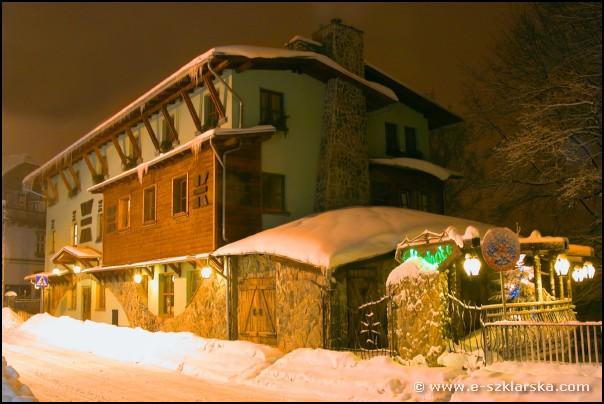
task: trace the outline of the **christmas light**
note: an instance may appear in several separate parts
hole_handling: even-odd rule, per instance
[[[76,265],[76,266],[73,267],[73,272],[77,274],[79,274],[81,271],[81,267]]]
[[[142,280],[142,275],[138,273],[134,275],[133,279],[135,283],[140,284]]]
[[[210,277],[212,273],[212,269],[208,266],[206,264],[201,270],[201,277],[205,279],[211,278]]]
[[[583,281],[586,275],[582,269],[583,268],[575,267],[572,273],[572,277],[574,281],[578,283]]]
[[[595,275],[595,268],[591,262],[587,261],[586,263],[585,261],[583,268],[585,269],[586,275],[589,279],[593,279],[593,278]]]
[[[477,276],[479,273],[481,267],[481,263],[479,259],[476,257],[471,256],[470,254],[466,254],[464,263],[463,265],[464,269],[468,276]]]
[[[57,268],[54,268],[52,271],[53,274],[56,275],[60,275],[61,271]]]
[[[570,263],[567,258],[563,255],[559,255],[556,260],[555,264],[554,265],[555,271],[558,276],[566,276],[568,273],[570,267]]]

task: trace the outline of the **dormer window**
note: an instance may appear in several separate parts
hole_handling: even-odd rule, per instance
[[[284,100],[283,93],[262,89],[260,89],[260,125],[272,125],[279,130],[287,130],[286,125],[286,117],[284,113]]]

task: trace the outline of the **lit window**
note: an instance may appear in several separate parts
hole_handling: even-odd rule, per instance
[[[145,223],[154,222],[156,219],[156,211],[155,213],[156,205],[156,190],[155,185],[144,189],[143,194],[143,222]]]
[[[172,213],[174,215],[181,214],[185,214],[187,211],[187,175],[175,178],[174,178],[172,182],[172,192],[173,196]]]
[[[72,223],[72,243],[74,246],[78,244],[78,224],[76,223]]]
[[[160,279],[160,297],[161,315],[171,316],[173,315],[174,305],[174,289],[173,274],[161,274]]]
[[[129,224],[130,210],[130,197],[128,196],[120,199],[118,205],[118,230],[123,230],[128,228],[130,223]]]

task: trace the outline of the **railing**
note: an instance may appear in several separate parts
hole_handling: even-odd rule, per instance
[[[574,309],[575,307],[570,299],[561,299],[563,300],[536,302],[508,303],[504,305],[500,304],[485,305],[480,308],[484,314],[484,322],[490,322],[506,320],[544,322],[559,322],[572,321],[576,320]]]
[[[19,311],[26,312],[32,314],[36,314],[40,312],[40,299],[20,299],[18,298],[14,300],[14,310]]]
[[[449,322],[446,331],[446,336],[449,343],[449,350],[452,352],[472,352],[478,350],[483,349],[484,344],[483,326],[482,328],[484,314],[480,307],[468,304],[461,301],[454,296],[448,294],[449,310]]]
[[[501,321],[484,325],[485,335],[485,359],[487,363],[501,360],[512,361],[530,361],[560,363],[578,363],[601,364],[602,360],[601,350],[602,344],[602,322],[583,322],[571,321],[558,323],[544,322]]]
[[[6,205],[7,209],[13,209],[31,212],[40,213],[46,213],[46,205],[44,200],[37,196],[32,195],[27,193],[16,191],[7,191],[4,193],[4,197],[8,203]]]

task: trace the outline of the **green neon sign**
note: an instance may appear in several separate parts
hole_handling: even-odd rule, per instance
[[[429,264],[433,266],[439,267],[442,263],[446,261],[452,256],[454,251],[452,246],[448,244],[444,245],[439,245],[435,251],[427,250],[422,254],[417,249],[413,248],[409,249],[403,253],[401,261],[404,262],[412,258],[420,258],[425,261]]]

